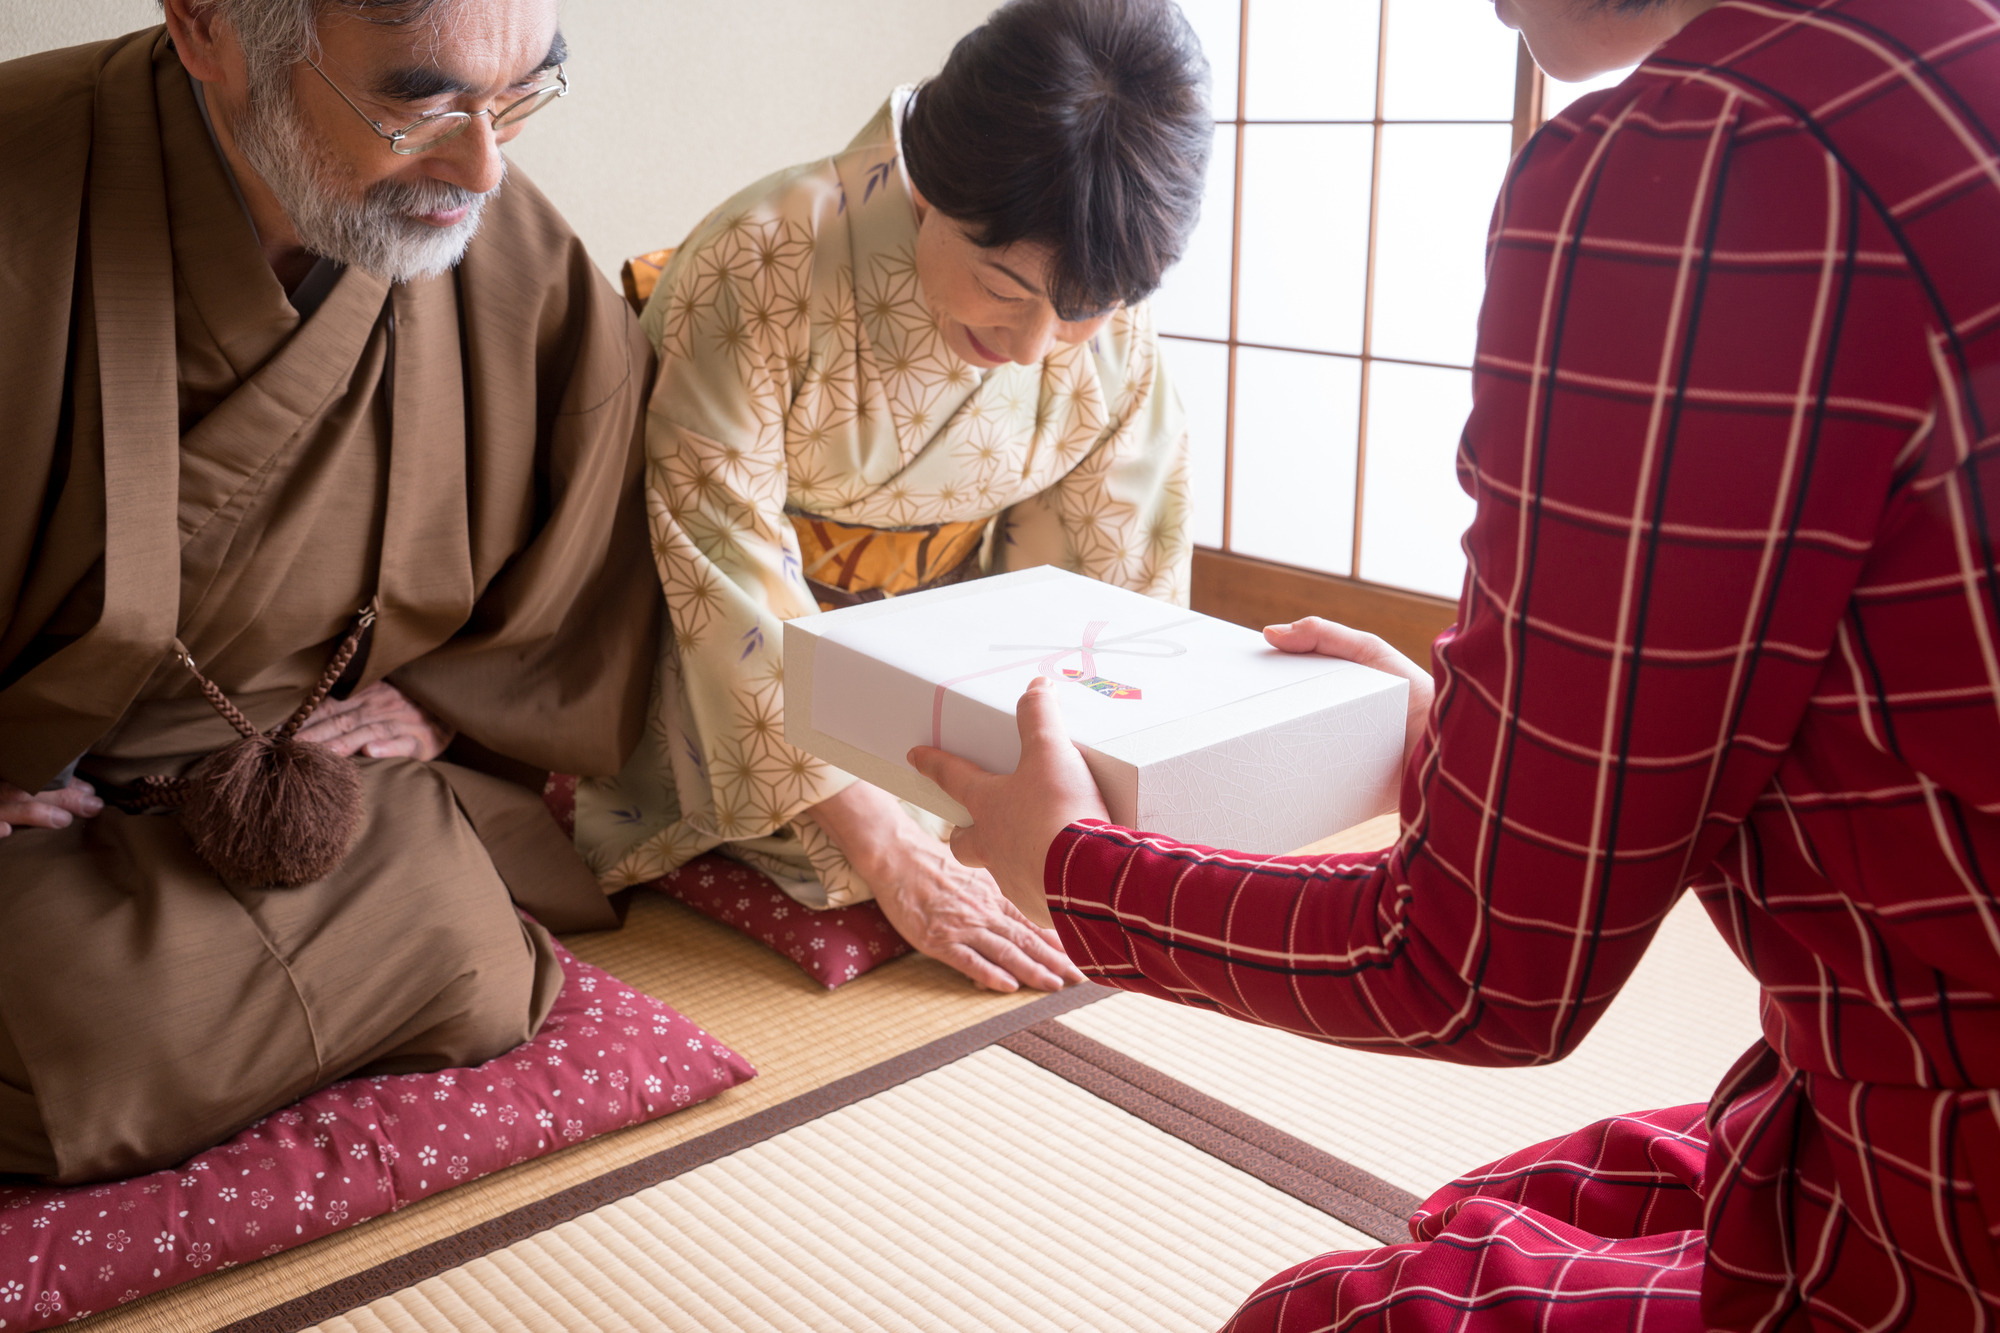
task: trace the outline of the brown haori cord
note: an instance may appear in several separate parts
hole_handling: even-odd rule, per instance
[[[176,638],[173,651],[214,708],[243,738],[205,758],[183,778],[144,777],[131,784],[130,808],[176,808],[198,856],[229,884],[291,888],[331,874],[344,857],[362,816],[362,784],[357,764],[322,745],[297,739],[297,734],[343,676],[377,613],[372,605],[361,612],[309,696],[286,721],[269,732],[261,732],[198,667],[186,647]]]

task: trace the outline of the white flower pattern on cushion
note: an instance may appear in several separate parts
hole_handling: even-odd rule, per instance
[[[68,1188],[0,1185],[0,1333],[28,1333],[147,1295],[206,1273],[272,1255],[573,1142],[669,1113],[754,1076],[754,1070],[670,1007],[579,961],[558,946],[566,984],[536,1039],[477,1069],[350,1080],[330,1086],[174,1169],[107,1185]],[[603,1043],[598,1022],[604,1010],[647,1020],[630,1042]],[[47,1263],[49,1245],[90,1246],[91,1262]],[[483,1127],[515,1125],[524,1119],[541,1134],[489,1134]],[[267,1241],[261,1221],[276,1205],[286,1214]],[[420,1106],[428,1113],[404,1124],[387,1108]],[[571,1051],[568,1059],[546,1064],[559,1048]]]

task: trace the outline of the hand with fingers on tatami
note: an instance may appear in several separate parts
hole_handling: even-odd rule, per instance
[[[847,850],[854,867],[875,890],[875,899],[895,930],[920,951],[956,969],[984,989],[1009,992],[1025,987],[1053,991],[1083,980],[1044,918],[1033,923],[1004,896],[991,875],[960,857],[956,861],[944,843],[909,818],[894,797],[870,784],[857,782],[815,807],[814,818]]]

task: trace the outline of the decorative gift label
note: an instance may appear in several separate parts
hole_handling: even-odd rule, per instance
[[[1114,699],[1138,699],[1143,697],[1143,692],[1137,687],[1119,684],[1099,676],[1084,676],[1080,670],[1064,669],[1063,677]]]

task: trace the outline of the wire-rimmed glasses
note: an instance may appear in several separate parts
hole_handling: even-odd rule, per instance
[[[422,153],[453,138],[467,129],[477,116],[490,116],[496,134],[503,127],[521,122],[554,101],[567,95],[570,89],[563,64],[554,65],[554,82],[542,85],[497,111],[487,107],[475,112],[453,110],[428,114],[399,129],[391,130],[369,116],[311,59],[304,60],[377,135],[387,141],[393,153],[407,156]]]

